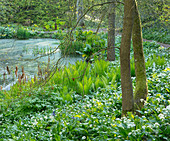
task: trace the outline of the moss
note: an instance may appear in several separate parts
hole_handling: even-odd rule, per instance
[[[135,109],[141,109],[143,107],[144,103],[141,99],[146,99],[148,91],[147,84],[146,76],[145,63],[144,55],[143,50],[143,46],[142,31],[140,17],[137,6],[137,4],[136,0],[135,1],[135,9],[134,22],[132,36],[134,52],[135,67],[136,81],[136,86],[134,94]]]

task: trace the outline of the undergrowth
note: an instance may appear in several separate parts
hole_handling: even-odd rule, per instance
[[[170,71],[169,64],[168,48],[161,47],[154,42],[144,42],[144,49],[146,64],[146,68],[148,84],[148,89],[149,93],[143,109],[139,112],[141,116],[134,115],[129,112],[127,117],[121,117],[122,96],[120,82],[120,68],[119,61],[109,62],[102,60],[96,60],[92,64],[84,62],[77,62],[74,64],[57,71],[50,81],[43,87],[35,88],[31,86],[37,83],[32,80],[25,84],[21,85],[17,84],[12,87],[10,91],[0,91],[0,140],[44,140],[57,140],[55,141],[73,140],[77,141],[82,140],[94,141],[117,140],[119,141],[124,140],[138,141],[145,140],[152,140],[159,141],[166,140],[168,141],[170,132],[170,105],[169,97],[170,91],[170,86],[168,82],[170,79],[169,75]],[[131,73],[133,82],[133,86],[135,86],[135,81],[134,60],[132,55],[131,64],[132,68]],[[131,50],[131,55],[133,54],[133,50]]]

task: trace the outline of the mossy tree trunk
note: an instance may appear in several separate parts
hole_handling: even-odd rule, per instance
[[[134,22],[132,34],[133,45],[134,53],[135,66],[136,82],[136,86],[134,94],[135,109],[141,109],[143,107],[144,103],[143,99],[144,100],[146,100],[147,94],[148,93],[147,82],[146,77],[145,62],[143,50],[143,45],[142,32],[140,16],[139,14],[136,0],[135,1],[135,7]]]
[[[122,97],[122,116],[127,114],[127,112],[135,110],[134,109],[133,91],[132,84],[131,76],[130,63],[130,53],[131,39],[133,23],[134,11],[134,0],[124,0],[124,15],[123,26],[123,30],[121,42],[120,53],[121,74],[121,79]]]
[[[108,20],[108,38],[107,43],[108,41],[107,56],[107,60],[112,61],[116,60],[115,59],[115,47],[114,49],[115,43],[115,3],[113,3],[109,5],[109,9]],[[114,0],[110,0],[108,1],[117,2]]]

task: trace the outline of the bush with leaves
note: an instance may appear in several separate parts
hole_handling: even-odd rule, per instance
[[[0,39],[7,39],[14,38],[16,35],[16,31],[12,28],[8,27],[4,27],[0,26]]]

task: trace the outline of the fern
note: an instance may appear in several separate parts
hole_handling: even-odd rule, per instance
[[[101,77],[101,81],[102,81],[105,88],[107,88],[107,87],[109,83],[108,84],[108,79],[104,76]]]
[[[146,63],[145,64],[147,70],[150,66],[153,66],[153,60],[149,57]]]
[[[77,87],[78,85],[77,91],[79,94],[83,94],[83,84],[79,81],[77,81]]]
[[[85,93],[83,94],[88,94],[90,90],[91,88],[92,90],[93,82],[90,76],[89,80],[85,75],[84,78],[81,82],[79,82],[81,81],[77,82],[78,88],[78,93],[82,94]]]
[[[109,62],[107,62],[103,60],[99,60],[95,61],[93,70],[93,74],[96,75],[98,75],[101,76],[106,74],[104,73],[108,71]]]
[[[95,90],[100,87],[101,87],[100,82],[101,82],[99,76],[95,79],[94,84],[94,90]]]
[[[163,67],[165,63],[165,61],[166,61],[164,57],[162,57],[158,56],[155,60],[156,65],[159,66]]]
[[[120,82],[121,76],[121,74],[120,67],[116,67],[115,73],[116,75],[116,81],[119,82]]]

